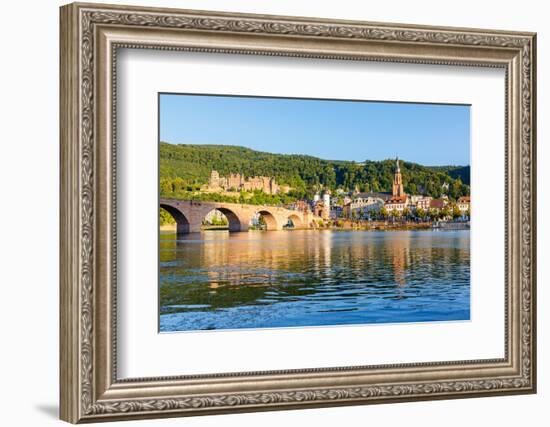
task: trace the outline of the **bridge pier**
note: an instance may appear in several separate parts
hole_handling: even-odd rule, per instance
[[[191,233],[196,233],[201,232],[201,229],[202,221],[198,222],[194,222],[190,223],[189,230],[188,232]]]
[[[187,234],[190,232],[190,228],[188,223],[183,223],[177,222],[177,226],[176,231],[177,235]]]
[[[249,230],[250,226],[250,221],[240,221],[239,228],[235,230],[231,230],[231,228],[230,227],[230,231],[239,231],[244,232]]]
[[[238,222],[229,221],[228,228],[230,232],[236,232],[241,231],[241,224]]]

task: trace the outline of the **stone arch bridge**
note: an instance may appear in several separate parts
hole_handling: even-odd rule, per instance
[[[177,234],[183,234],[201,231],[202,222],[206,215],[214,209],[221,211],[228,219],[230,231],[248,231],[252,218],[259,213],[264,219],[268,230],[282,230],[290,219],[296,228],[315,228],[321,218],[310,213],[306,213],[273,206],[241,204],[235,203],[194,201],[160,198],[160,206],[171,214],[177,222]]]

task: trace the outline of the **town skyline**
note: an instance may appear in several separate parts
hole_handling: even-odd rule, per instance
[[[282,154],[299,154],[337,161],[357,161],[370,160],[377,161],[394,158],[396,154],[407,161],[428,166],[443,165],[470,165],[470,105],[406,103],[375,101],[330,100],[183,94],[159,94],[159,140],[175,144],[239,146],[263,152]]]
[[[286,207],[292,210],[298,210],[304,213],[311,212],[324,220],[344,218],[370,218],[388,214],[411,217],[411,213],[415,214],[428,215],[431,211],[433,216],[440,213],[446,216],[452,215],[450,208],[456,208],[455,216],[469,216],[470,204],[469,191],[467,196],[459,196],[452,202],[447,195],[450,186],[446,183],[442,187],[442,197],[436,198],[425,195],[425,189],[421,189],[419,194],[410,194],[405,191],[405,186],[401,172],[400,161],[396,158],[391,191],[374,191],[360,192],[357,186],[353,191],[346,191],[341,187],[334,189],[336,197],[332,197],[333,195],[329,188],[317,187],[314,195],[310,200],[306,197],[286,203]],[[258,175],[250,176],[232,172],[225,176],[220,175],[217,170],[211,169],[208,183],[200,186],[200,192],[210,194],[214,193],[226,195],[232,197],[237,193],[253,193],[259,191],[269,195],[288,194],[294,189],[288,185],[280,185],[273,176],[262,176]],[[445,206],[447,214],[443,213]],[[381,214],[385,210],[386,214]]]
[[[340,228],[348,221],[347,226],[353,226],[349,221],[355,221],[356,225],[362,222],[362,226],[372,227],[371,220],[385,221],[389,218],[403,220],[402,227],[419,226],[418,221],[423,222],[419,227],[439,226],[435,223],[425,223],[429,220],[460,221],[452,223],[450,227],[469,227],[471,200],[469,194],[460,196],[453,200],[446,194],[451,187],[446,182],[441,188],[444,192],[436,198],[427,195],[422,191],[416,194],[406,192],[399,159],[395,158],[391,192],[377,191],[360,192],[357,187],[351,192],[338,189],[334,195],[328,188],[321,190],[317,189],[311,198],[306,197],[287,199],[285,203],[275,203],[277,213],[269,212],[269,200],[257,198],[259,192],[270,195],[287,194],[292,191],[292,187],[279,185],[273,177],[263,176],[247,176],[232,172],[226,177],[221,176],[217,170],[211,169],[209,183],[196,188],[197,192],[187,194],[183,199],[192,203],[186,207],[170,198],[161,198],[161,207],[187,219],[178,221],[178,233],[183,234],[200,231],[203,226],[226,227],[231,231],[246,231],[250,228],[264,227],[268,230],[279,230],[286,227],[315,228],[320,225],[323,227]],[[214,202],[214,204],[199,203],[196,208],[192,201],[200,194],[207,195],[206,199],[200,197],[202,202]]]

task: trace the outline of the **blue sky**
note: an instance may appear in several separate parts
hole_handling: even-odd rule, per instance
[[[214,144],[242,146],[261,151],[286,154],[305,154],[332,160],[379,160],[396,157],[425,165],[470,165],[470,107],[462,105],[393,103],[363,101],[359,102],[278,98],[160,94],[160,140],[176,144]]]

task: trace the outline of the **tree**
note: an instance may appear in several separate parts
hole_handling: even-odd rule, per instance
[[[453,204],[452,211],[452,215],[453,219],[456,219],[462,216],[462,214],[458,206],[454,205]]]
[[[450,197],[456,200],[457,199],[462,195],[462,189],[463,185],[460,177],[459,176],[456,180],[455,179],[449,189],[449,193]]]
[[[172,181],[173,191],[175,193],[180,193],[185,192],[186,188],[186,184],[184,180],[182,178],[178,177],[177,177]]]
[[[165,178],[161,178],[159,183],[160,193],[161,196],[169,196],[172,194],[173,190],[172,184],[170,179]]]
[[[416,209],[416,216],[421,219],[423,220],[425,219],[427,215],[425,210],[422,208],[420,207]]]
[[[160,225],[174,224],[176,222],[172,215],[164,209],[160,207],[159,212],[159,221]]]
[[[379,215],[384,219],[386,219],[389,215],[389,214],[386,208],[384,207],[382,207],[379,212]]]
[[[428,212],[428,215],[432,221],[438,219],[439,215],[439,211],[435,209],[431,208],[430,208]]]
[[[401,216],[401,213],[396,209],[392,209],[390,213],[390,214],[393,218],[397,218]]]
[[[443,219],[447,218],[451,216],[451,211],[449,207],[447,206],[445,206],[441,211],[441,215],[442,219]]]
[[[407,207],[403,210],[402,214],[405,218],[409,218],[411,215],[411,210]]]

